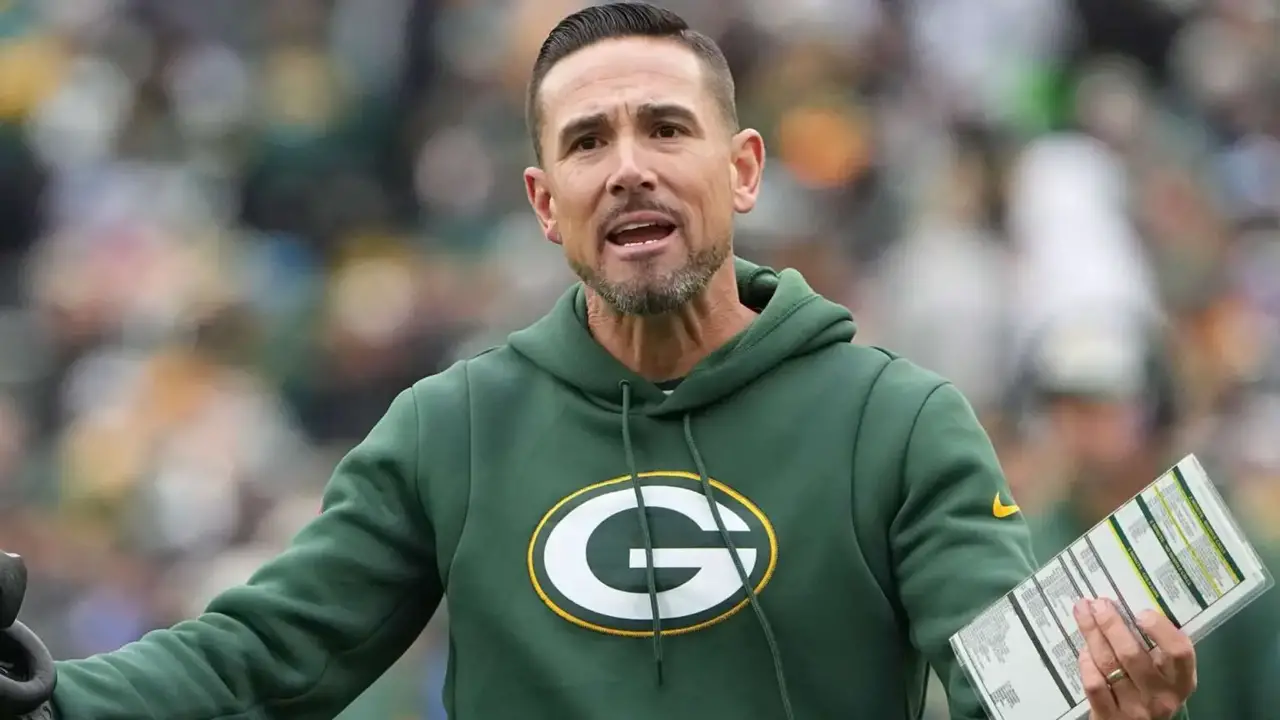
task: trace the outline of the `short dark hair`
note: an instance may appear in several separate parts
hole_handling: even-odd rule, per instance
[[[637,37],[669,39],[688,48],[703,62],[709,87],[726,121],[736,130],[738,124],[733,77],[725,56],[714,40],[702,33],[690,29],[687,22],[674,12],[644,2],[620,2],[591,6],[565,17],[549,33],[541,46],[534,65],[526,99],[526,120],[538,162],[542,159],[540,140],[542,121],[539,93],[543,80],[553,66],[573,53],[604,40]]]

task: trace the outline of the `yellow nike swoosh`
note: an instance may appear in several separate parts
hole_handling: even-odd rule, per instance
[[[997,518],[1003,518],[1011,516],[1021,511],[1018,505],[1006,505],[1002,503],[999,492],[994,497],[992,508],[993,515]]]

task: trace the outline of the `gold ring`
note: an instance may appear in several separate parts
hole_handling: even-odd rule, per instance
[[[1106,681],[1109,686],[1114,684],[1126,678],[1127,674],[1123,668],[1117,668],[1106,675]]]

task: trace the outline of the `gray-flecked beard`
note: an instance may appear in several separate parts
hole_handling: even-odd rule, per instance
[[[570,261],[573,271],[618,314],[636,316],[653,316],[672,312],[686,305],[705,289],[715,273],[727,259],[729,251],[727,243],[718,245],[693,253],[684,266],[660,276],[644,275],[628,282],[616,283],[608,281],[598,269]]]

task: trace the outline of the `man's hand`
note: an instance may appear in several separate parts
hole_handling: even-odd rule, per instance
[[[1194,647],[1189,637],[1178,629],[1165,617],[1157,613],[1145,613],[1138,617],[1139,626],[1157,646],[1150,653],[1125,623],[1115,605],[1108,599],[1082,600],[1076,605],[1075,615],[1088,649],[1078,657],[1082,681],[1091,709],[1091,720],[1170,720],[1196,688],[1196,664]]]

